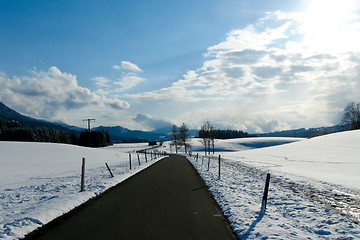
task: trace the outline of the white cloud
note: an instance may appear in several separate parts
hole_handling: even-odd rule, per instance
[[[195,121],[211,120],[215,124],[251,131],[263,132],[295,127],[313,127],[329,124],[336,124],[336,118],[347,102],[359,100],[360,80],[360,18],[352,17],[336,27],[336,35],[332,32],[331,28],[327,28],[323,36],[320,31],[311,30],[311,26],[303,22],[305,18],[304,13],[288,13],[277,12],[268,14],[256,22],[243,28],[230,31],[225,40],[207,48],[206,58],[200,68],[187,70],[181,78],[164,88],[135,94],[124,94],[123,97],[144,100],[147,107],[155,102],[174,122],[178,121],[193,125]],[[77,85],[76,76],[62,72],[54,66],[45,71],[33,71],[31,76],[8,78],[5,73],[0,73],[0,99],[11,106],[15,106],[23,112],[36,116],[61,118],[66,109],[73,112],[79,109],[86,109],[87,114],[100,113],[105,117],[113,118],[109,111],[115,109],[125,109],[130,106],[127,102],[107,97],[118,92],[134,88],[146,80],[138,74],[143,71],[135,64],[128,61],[123,61],[118,65],[114,65],[113,69],[124,70],[117,82],[113,82],[106,77],[96,77],[91,79],[99,89],[95,92]],[[142,125],[152,129],[164,122],[149,115],[140,114],[136,118],[126,119],[135,126]]]
[[[115,65],[114,64],[113,69],[120,70],[118,69],[123,69],[136,72],[142,72],[142,70],[135,64],[128,61],[122,61],[120,65]]]
[[[105,105],[107,105],[116,110],[120,110],[129,108],[130,106],[126,101],[122,101],[117,99],[105,99],[104,101]]]
[[[173,124],[170,122],[169,121],[156,118],[155,117],[148,114],[137,114],[135,118],[134,117],[134,121],[142,125],[143,128],[150,130],[154,130],[166,127],[171,127]]]
[[[111,85],[111,80],[105,77],[95,77],[91,79],[91,80],[95,82],[95,85],[99,88],[109,88]]]
[[[129,104],[125,101],[104,97],[97,94],[86,88],[78,86],[76,76],[68,73],[61,72],[57,67],[53,66],[46,71],[32,71],[30,76],[15,77],[10,78],[4,74],[0,74],[0,101],[21,112],[35,117],[53,120],[62,119],[67,119],[66,115],[69,115],[69,111],[78,110],[80,109],[85,112],[110,111],[113,109],[125,109],[129,108]],[[108,83],[105,78],[96,78],[96,81],[102,84]]]
[[[247,49],[258,50],[262,50],[267,49],[269,45],[280,39],[287,38],[286,32],[292,25],[290,21],[288,21],[275,28],[267,28],[263,31],[257,30],[257,26],[253,25],[249,25],[245,28],[231,31],[225,41],[213,46],[208,48],[208,54],[210,55],[218,51],[229,51],[234,50],[239,51],[243,51]]]
[[[116,89],[119,91],[124,91],[134,87],[140,83],[144,81],[145,81],[145,79],[134,75],[128,74],[126,75],[119,79],[120,80],[116,82],[113,84],[120,86],[120,89]]]
[[[227,118],[235,118],[245,122],[252,122],[257,126],[247,127],[258,131],[279,130],[280,127],[312,127],[324,124],[338,124],[332,120],[348,101],[357,101],[360,83],[360,48],[356,47],[349,43],[350,35],[354,36],[353,40],[360,41],[360,18],[354,19],[339,32],[348,32],[344,35],[349,39],[322,39],[323,42],[318,42],[322,34],[318,31],[319,38],[312,41],[302,23],[303,17],[300,13],[295,14],[276,12],[268,14],[257,22],[242,29],[237,29],[229,32],[226,40],[208,48],[207,59],[200,68],[187,71],[182,78],[175,82],[171,86],[154,91],[126,96],[139,99],[154,100],[175,100],[180,105],[188,105],[193,114],[198,114],[201,107],[200,116],[205,108],[207,112],[214,111],[223,116],[225,112],[233,113]],[[271,119],[267,123],[258,119]],[[237,107],[238,103],[242,103],[242,107]],[[203,105],[211,105],[208,109]]]

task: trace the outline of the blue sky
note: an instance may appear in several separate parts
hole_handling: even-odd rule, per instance
[[[96,118],[95,125],[119,125],[133,129],[151,130],[166,124],[180,124],[184,122],[197,129],[202,122],[209,120],[218,128],[231,128],[254,132],[262,132],[303,127],[313,127],[338,124],[342,110],[349,101],[359,101],[360,48],[357,43],[360,38],[359,4],[355,0],[243,1],[239,0],[180,1],[0,1],[0,101],[26,115],[83,126],[82,118]]]

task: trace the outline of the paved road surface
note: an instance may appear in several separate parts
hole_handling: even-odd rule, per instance
[[[158,162],[108,191],[99,198],[71,213],[65,218],[58,220],[46,227],[41,232],[28,237],[28,239],[74,239],[78,240],[85,239],[168,239],[219,239],[223,240],[230,239],[236,239],[221,212],[202,181],[191,165],[184,157],[172,156]]]

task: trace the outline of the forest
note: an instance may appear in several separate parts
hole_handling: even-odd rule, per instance
[[[97,131],[90,131],[72,132],[58,129],[46,128],[32,128],[24,126],[18,122],[13,120],[11,122],[10,120],[0,119],[0,141],[11,141],[34,142],[46,142],[57,143],[72,144],[81,146],[92,147],[102,147],[107,146],[112,144],[110,138],[109,133],[103,130]]]

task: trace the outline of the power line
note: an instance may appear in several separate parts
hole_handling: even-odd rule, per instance
[[[89,133],[91,128],[90,127],[90,123],[91,121],[95,121],[95,119],[93,119],[87,118],[89,119],[85,119],[82,121],[87,121],[88,123],[88,129]]]

